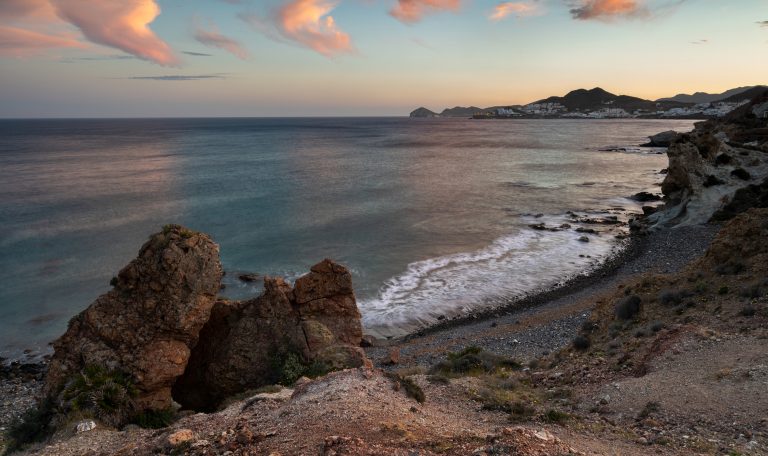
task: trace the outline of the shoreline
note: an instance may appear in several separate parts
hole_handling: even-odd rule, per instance
[[[388,361],[390,351],[399,350],[400,361],[396,367],[414,367],[435,363],[448,352],[475,345],[491,351],[516,357],[521,361],[529,361],[569,344],[576,335],[601,295],[614,291],[616,287],[631,277],[647,273],[667,273],[679,271],[704,252],[721,228],[720,224],[706,224],[662,230],[642,235],[632,235],[628,246],[588,274],[576,277],[558,288],[543,291],[504,306],[448,320],[403,337],[376,341],[366,351],[376,366],[390,368]]]

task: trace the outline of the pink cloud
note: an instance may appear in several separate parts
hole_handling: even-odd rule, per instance
[[[81,48],[86,46],[74,37],[53,35],[28,30],[21,28],[0,26],[0,55],[6,55],[16,57],[28,57],[34,55],[40,54],[49,49],[54,48]]]
[[[0,3],[0,19],[4,22],[10,22],[16,20],[22,19],[26,21],[49,21],[57,19],[54,9],[48,0],[3,0]]]
[[[140,58],[167,66],[177,66],[180,62],[166,43],[155,35],[148,25],[160,14],[160,9],[155,0],[51,0],[61,18],[79,28],[87,39],[95,43],[119,49]]]
[[[398,0],[398,4],[390,11],[391,15],[402,22],[409,23],[414,23],[419,21],[427,14],[442,11],[456,11],[460,8],[461,0]]]
[[[647,9],[642,5],[641,0],[581,0],[577,6],[571,9],[571,14],[575,19],[584,20],[596,19],[607,20],[619,17],[631,17],[646,16],[649,14]]]
[[[497,5],[489,17],[490,20],[499,21],[511,15],[518,17],[529,16],[539,13],[539,8],[537,4],[522,2],[504,2]]]
[[[249,59],[249,53],[241,43],[220,33],[215,26],[210,30],[206,30],[200,27],[196,29],[194,36],[197,41],[207,46],[223,49],[244,60]]]
[[[311,49],[327,57],[333,57],[340,54],[356,52],[349,35],[339,29],[330,13],[337,6],[337,1],[327,0],[292,0],[276,11],[271,19],[266,19],[254,14],[241,14],[240,18],[268,37],[278,41],[290,41]]]

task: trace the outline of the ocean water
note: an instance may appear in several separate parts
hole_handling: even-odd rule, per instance
[[[590,243],[578,241],[585,234],[569,229],[556,232],[532,230],[529,225],[543,222],[552,227],[584,217],[625,216],[625,212],[639,211],[639,206],[625,197],[643,190],[657,191],[666,157],[647,150],[603,151],[608,146],[634,146],[663,129],[690,130],[693,122],[672,120],[529,120],[475,121],[463,119],[323,118],[305,119],[3,120],[0,128],[0,356],[17,356],[24,348],[45,353],[47,343],[65,331],[67,321],[108,289],[111,277],[134,256],[147,237],[167,223],[178,223],[209,233],[220,244],[226,275],[224,294],[237,299],[258,294],[261,284],[239,282],[240,271],[296,278],[326,256],[350,267],[366,331],[381,336],[399,336],[426,324],[525,295],[586,272],[621,246],[614,233],[589,234]]]

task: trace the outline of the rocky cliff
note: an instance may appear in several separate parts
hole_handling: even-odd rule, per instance
[[[46,393],[55,394],[73,376],[89,366],[97,366],[130,374],[138,395],[136,401],[138,407],[144,409],[163,409],[171,406],[171,387],[183,373],[193,347],[197,342],[199,331],[208,320],[219,287],[222,274],[218,246],[207,236],[173,224],[151,237],[139,251],[138,257],[121,270],[112,283],[115,288],[100,297],[84,311],[72,319],[65,334],[53,344],[55,352],[46,378]]]
[[[297,377],[306,373],[318,374],[343,368],[365,366],[368,362],[361,348],[362,328],[353,290],[350,271],[328,259],[310,268],[310,273],[299,278],[293,288],[281,278],[265,278],[265,292],[256,299],[242,302],[219,301],[214,308],[211,319],[202,330],[199,344],[195,349],[186,372],[174,388],[174,396],[184,407],[199,410],[213,410],[225,398],[260,386],[278,383],[292,383]]]
[[[250,301],[234,302],[216,299],[222,275],[218,246],[207,235],[170,224],[153,236],[141,249],[138,256],[113,279],[113,289],[100,297],[84,311],[72,319],[65,334],[53,344],[55,350],[46,379],[45,394],[64,403],[77,381],[89,383],[93,373],[124,379],[136,410],[167,410],[175,400],[192,408],[209,409],[231,394],[276,382],[291,383],[302,375],[365,365],[367,361],[360,347],[362,330],[349,270],[327,259],[316,265],[292,287],[281,278],[266,278],[264,295]]]
[[[751,207],[765,207],[768,202],[766,191],[768,184],[768,119],[756,115],[755,111],[768,100],[768,89],[748,104],[721,120],[712,120],[697,124],[694,131],[679,136],[668,149],[669,163],[668,173],[662,184],[662,191],[665,196],[665,209],[649,217],[649,222],[657,228],[673,226],[705,223],[711,219],[727,219]]]

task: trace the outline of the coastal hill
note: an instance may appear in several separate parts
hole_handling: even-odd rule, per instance
[[[723,116],[756,96],[766,86],[748,86],[729,90],[720,94],[707,94],[699,92],[693,95],[682,94],[653,101],[627,95],[617,95],[600,88],[574,90],[563,96],[553,96],[524,105],[503,105],[484,108],[459,106],[445,109],[440,114],[423,107],[410,112],[410,118],[432,118],[436,117],[449,118],[507,118],[524,117],[621,118],[628,117],[651,118],[698,118],[705,119]]]
[[[712,94],[704,92],[697,92],[693,94],[678,94],[673,97],[661,98],[657,100],[658,102],[671,101],[691,104],[706,103],[710,103],[724,100],[735,95],[743,94],[747,91],[756,87],[757,86],[746,86],[728,90],[724,92],[716,94]]]
[[[534,102],[536,104],[558,103],[564,106],[570,111],[585,111],[598,110],[606,106],[632,111],[640,109],[644,110],[655,111],[657,107],[657,103],[652,101],[625,95],[615,95],[598,87],[590,90],[580,89],[572,91],[562,97],[555,96]],[[677,107],[684,104],[673,102],[666,102],[662,104],[667,107]]]

